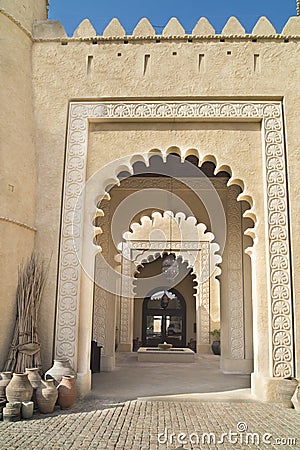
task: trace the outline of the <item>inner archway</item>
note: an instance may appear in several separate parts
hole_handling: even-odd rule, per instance
[[[109,259],[113,256],[109,247],[109,230],[107,226],[116,227],[117,240],[123,235],[123,241],[120,258],[113,257],[121,263],[116,267],[122,276],[134,277],[135,268],[147,261],[148,256],[154,259],[162,255],[166,243],[169,250],[175,232],[169,224],[174,220],[181,224],[178,228],[182,231],[182,224],[190,227],[179,239],[184,249],[184,257],[187,262],[195,249],[206,259],[211,253],[207,244],[202,245],[199,236],[195,237],[194,242],[190,231],[196,225],[200,218],[204,221],[202,231],[208,229],[207,235],[211,235],[210,242],[215,238],[211,231],[214,227],[209,214],[209,207],[224,211],[226,223],[222,229],[216,227],[217,237],[222,240],[222,233],[226,235],[226,244],[222,249],[225,256],[221,265],[222,271],[214,274],[214,280],[218,275],[220,282],[220,292],[223,321],[222,326],[222,344],[223,348],[221,364],[223,372],[238,373],[249,373],[253,370],[251,265],[249,256],[244,251],[252,245],[253,228],[255,215],[249,213],[251,206],[251,198],[243,194],[242,189],[243,183],[237,180],[234,184],[230,179],[230,169],[226,166],[220,167],[217,172],[213,157],[207,157],[199,169],[199,159],[193,154],[186,156],[186,163],[182,162],[177,153],[169,153],[165,162],[156,154],[150,157],[148,166],[139,161],[133,164],[134,175],[124,172],[119,172],[119,185],[112,184],[108,187],[109,197],[100,201],[99,206],[104,212],[104,218],[98,217],[95,223],[103,232],[104,241],[99,235],[99,243]],[[142,207],[131,219],[129,232],[123,233],[122,220],[128,224],[127,216],[130,211],[130,201],[136,193],[141,195],[142,200],[147,199],[147,190],[156,185],[165,192],[169,193],[171,203],[177,195],[184,202],[187,208],[192,207],[196,217],[177,212],[171,213],[178,219],[167,220],[164,226],[165,213]],[[197,278],[198,302],[196,308],[199,316],[196,322],[196,332],[197,352],[210,352],[210,333],[212,329],[209,310],[212,291],[211,283],[203,284],[201,278],[205,271],[205,264],[199,260],[196,269],[191,262],[188,267],[192,267]],[[124,296],[124,282],[120,287],[120,296],[116,306],[116,345],[119,351],[131,351],[133,347],[133,340],[142,335],[140,331],[135,332],[132,327],[134,311],[135,297],[130,291],[130,285],[126,285],[127,292]],[[193,197],[193,189],[186,185],[184,176],[188,176],[188,184],[200,192],[200,197],[204,198],[210,189],[217,194],[219,205],[201,203],[198,196]],[[174,246],[175,257],[182,255]],[[146,244],[151,233],[151,246]],[[154,220],[156,224],[155,229],[150,228]],[[161,242],[161,232],[166,238]],[[144,297],[150,291],[145,288]]]
[[[186,347],[192,341],[196,344],[196,318],[197,286],[196,277],[191,268],[187,268],[187,263],[182,262],[182,258],[179,257],[176,261],[178,273],[174,272],[175,277],[178,277],[178,281],[175,286],[170,286],[169,280],[165,278],[163,286],[155,283],[155,275],[161,273],[164,267],[164,262],[168,261],[168,257],[171,256],[175,259],[174,255],[166,253],[154,259],[148,258],[148,262],[139,267],[134,280],[134,311],[133,334],[135,343],[143,346],[158,345],[158,343],[166,341],[177,347]],[[154,280],[153,287],[145,298],[139,282],[147,277]]]
[[[142,346],[147,347],[156,347],[159,343],[167,342],[173,345],[173,347],[186,347],[186,302],[182,294],[174,288],[159,287],[149,294],[143,301],[142,328]]]

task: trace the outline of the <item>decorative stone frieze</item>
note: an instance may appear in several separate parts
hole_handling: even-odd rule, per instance
[[[202,279],[198,287],[200,304],[200,318],[198,326],[200,333],[200,340],[198,339],[198,345],[207,344],[207,346],[210,342],[210,281],[210,263],[211,257],[210,253],[211,251],[209,242],[202,242],[201,249],[201,260],[200,264],[201,276]]]

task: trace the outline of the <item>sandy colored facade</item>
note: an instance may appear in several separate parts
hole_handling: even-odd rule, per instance
[[[193,280],[181,290],[187,295],[188,315],[186,339],[197,338],[198,351],[209,351],[209,329],[220,324],[222,336],[221,368],[226,372],[252,373],[252,392],[264,400],[277,401],[281,378],[299,375],[300,341],[300,282],[298,276],[300,253],[298,158],[298,111],[300,106],[299,69],[300,17],[292,17],[279,35],[265,17],[261,18],[249,36],[238,21],[232,17],[218,36],[205,18],[198,22],[190,36],[175,19],[171,19],[161,36],[156,36],[151,24],[143,18],[129,37],[115,18],[100,37],[90,23],[84,20],[72,37],[67,37],[60,23],[47,20],[46,0],[0,1],[1,58],[4,62],[0,73],[1,97],[1,280],[0,305],[3,324],[0,330],[0,368],[4,363],[11,339],[16,310],[15,297],[18,264],[36,248],[50,264],[48,278],[41,307],[40,330],[44,370],[51,366],[53,358],[68,356],[77,371],[81,393],[90,389],[90,343],[94,337],[103,348],[102,368],[113,371],[115,350],[132,350],[132,341],[142,329],[142,296],[135,300],[134,283],[153,259],[170,252],[185,261],[195,278],[196,292],[193,296]],[[177,213],[184,213],[180,224],[175,221],[180,237],[169,234],[169,227],[157,226],[164,235],[154,239],[156,247],[151,251],[147,225],[138,238],[125,240],[124,233],[130,233],[132,224],[154,223],[153,212],[171,211],[174,222]],[[203,282],[201,275],[207,263],[201,258],[206,247],[210,256],[213,243],[219,244],[221,261]],[[213,188],[213,202],[204,203],[208,188],[202,185],[193,171],[201,166]],[[205,240],[205,231],[197,236],[197,225],[202,224],[215,240]],[[162,191],[182,200],[173,203],[161,195]],[[133,204],[133,211],[127,222],[124,218]],[[177,185],[185,178],[189,180],[184,188]],[[184,228],[188,217],[194,222]],[[174,182],[168,183],[165,170]]]

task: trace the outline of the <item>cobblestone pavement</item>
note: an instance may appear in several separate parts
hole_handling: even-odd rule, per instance
[[[77,402],[71,410],[67,411],[56,410],[52,415],[35,414],[33,419],[12,423],[0,422],[0,450],[79,450],[106,449],[137,450],[190,449],[238,450],[243,449],[300,449],[300,414],[292,409],[286,409],[276,405],[257,402],[237,401],[233,402],[187,401],[131,401],[120,403],[109,404],[102,399],[90,399]]]

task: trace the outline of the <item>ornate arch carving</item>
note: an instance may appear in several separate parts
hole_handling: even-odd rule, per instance
[[[266,199],[268,215],[267,229],[269,241],[268,245],[269,259],[269,279],[272,349],[272,377],[286,377],[294,375],[291,274],[289,225],[288,220],[288,201],[285,160],[286,156],[283,121],[282,106],[281,101],[183,101],[171,102],[167,101],[123,102],[70,102],[66,157],[58,282],[57,315],[55,341],[55,357],[67,356],[77,368],[78,317],[80,293],[81,268],[77,256],[87,266],[91,265],[92,256],[99,250],[92,242],[92,238],[97,230],[93,227],[91,218],[84,216],[84,200],[79,196],[86,182],[86,160],[89,120],[109,121],[114,120],[122,121],[133,120],[157,120],[162,121],[168,119],[187,120],[240,120],[249,121],[258,120],[262,122],[263,145],[265,168]],[[86,200],[89,214],[97,214],[97,209],[94,205],[94,190]],[[122,160],[122,166],[127,165],[130,171],[133,159],[129,157]],[[136,155],[134,159],[149,160],[149,155]],[[86,237],[82,238],[84,221]],[[105,196],[105,183],[100,194]],[[116,172],[120,163],[116,161]]]

